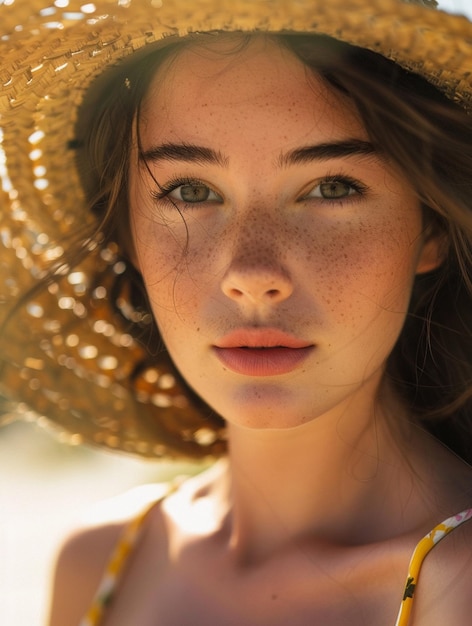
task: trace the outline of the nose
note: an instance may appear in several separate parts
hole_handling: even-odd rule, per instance
[[[223,277],[221,288],[224,294],[240,306],[250,306],[254,308],[278,304],[289,298],[293,291],[293,285],[289,276],[282,267],[258,263],[249,259],[242,260],[234,260]]]

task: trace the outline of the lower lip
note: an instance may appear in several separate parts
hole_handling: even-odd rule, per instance
[[[301,348],[286,348],[282,347],[266,348],[224,348],[214,347],[215,354],[224,366],[236,373],[251,376],[274,376],[288,373],[296,369],[303,363],[313,350],[313,346]]]

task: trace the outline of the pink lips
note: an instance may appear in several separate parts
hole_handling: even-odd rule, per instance
[[[273,376],[288,373],[294,370],[307,358],[315,346],[277,329],[266,328],[264,329],[242,329],[231,332],[218,340],[213,348],[217,357],[224,366],[236,373],[251,376]]]

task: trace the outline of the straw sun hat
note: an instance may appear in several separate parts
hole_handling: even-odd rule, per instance
[[[94,0],[0,0],[0,207],[0,325],[21,295],[39,282],[51,261],[64,276],[56,283],[37,291],[15,309],[0,337],[0,392],[3,421],[21,414],[55,426],[74,443],[85,442],[149,457],[169,455],[216,456],[225,450],[223,422],[191,397],[163,351],[150,359],[142,345],[133,338],[132,326],[147,324],[146,315],[131,308],[125,279],[116,293],[117,276],[127,277],[126,267],[115,246],[91,244],[87,259],[70,271],[60,263],[66,239],[94,217],[87,211],[74,160],[73,141],[77,110],[89,85],[108,65],[116,63],[144,46],[162,46],[190,32],[219,31],[270,31],[323,33],[377,52],[422,75],[466,108],[472,107],[472,24],[466,19],[436,11],[434,0],[405,2],[395,0]]]

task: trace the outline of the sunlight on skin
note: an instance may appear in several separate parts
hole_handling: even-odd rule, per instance
[[[195,537],[200,536],[208,536],[220,529],[222,524],[222,520],[226,515],[227,511],[225,506],[221,506],[221,502],[226,500],[230,487],[228,482],[227,463],[226,459],[222,459],[200,475],[184,482],[177,492],[164,500],[163,507],[166,513],[180,529],[183,533],[188,533]],[[222,497],[215,499],[215,486],[209,491],[207,487],[209,477],[215,481],[216,489]]]
[[[88,510],[84,522],[91,525],[99,525],[107,523],[112,520],[120,522],[140,513],[145,509],[147,504],[150,506],[170,491],[168,483],[159,483],[153,484],[140,485],[122,494],[99,502]]]

